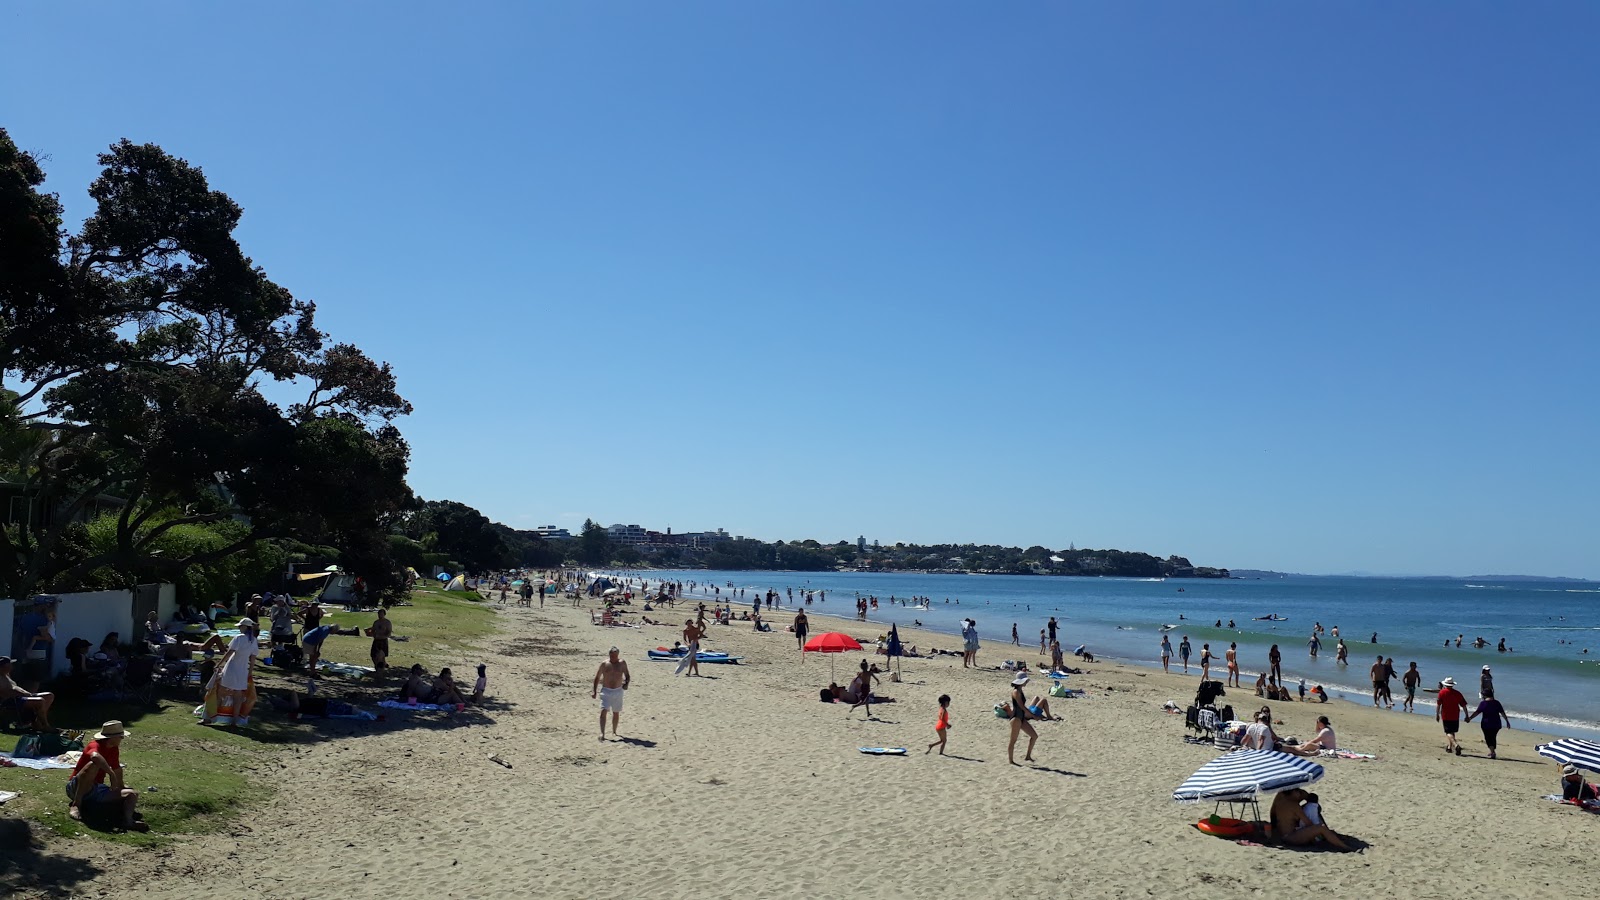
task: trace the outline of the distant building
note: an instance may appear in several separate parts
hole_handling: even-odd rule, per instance
[[[647,539],[647,531],[639,525],[633,524],[626,525],[614,524],[607,527],[607,534],[612,543],[620,545],[636,545],[645,543]]]
[[[568,529],[558,527],[551,525],[546,525],[538,527],[532,530],[540,537],[547,540],[570,540],[574,539]]]
[[[857,547],[859,552],[866,552],[867,543],[863,534],[862,536],[858,536]]]

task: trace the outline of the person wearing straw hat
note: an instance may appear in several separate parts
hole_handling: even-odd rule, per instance
[[[127,830],[145,832],[150,829],[136,811],[138,792],[124,787],[123,771],[120,761],[120,745],[129,732],[120,720],[106,721],[83,751],[66,785],[66,793],[70,800],[69,817],[76,821],[94,823],[116,823]]]
[[[1028,720],[1033,717],[1028,706],[1027,698],[1023,688],[1029,683],[1029,675],[1020,673],[1011,682],[1012,687],[1011,698],[1012,715],[1008,753],[1008,759],[1012,765],[1018,765],[1014,757],[1014,749],[1020,733],[1027,733],[1029,740],[1024,757],[1025,761],[1033,762],[1032,752],[1037,740],[1037,733]]]
[[[1561,783],[1563,800],[1580,803],[1590,801],[1600,800],[1600,789],[1585,780],[1574,765],[1568,764],[1563,767]]]
[[[1454,678],[1448,677],[1441,682],[1436,704],[1436,721],[1441,721],[1446,738],[1446,751],[1460,757],[1462,750],[1457,735],[1460,725],[1460,716],[1466,705],[1465,697],[1456,688]]]
[[[240,726],[247,725],[253,702],[250,697],[253,662],[259,651],[258,639],[259,629],[254,619],[244,618],[237,623],[240,634],[232,639],[219,666],[216,677],[221,690],[231,697],[234,712],[233,723]]]

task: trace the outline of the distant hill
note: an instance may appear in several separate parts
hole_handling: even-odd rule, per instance
[[[1291,577],[1300,578],[1380,578],[1404,580],[1461,581],[1532,582],[1597,583],[1593,580],[1574,577],[1530,575],[1509,575],[1489,574],[1464,576],[1446,575],[1384,575],[1361,571],[1325,574],[1288,573],[1269,570],[1235,569],[1229,570],[1235,579],[1278,579]]]

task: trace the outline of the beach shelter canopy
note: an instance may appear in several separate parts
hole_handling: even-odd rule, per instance
[[[605,590],[602,593],[603,596],[609,596],[614,595],[620,593],[620,589],[612,587]]]
[[[1315,783],[1323,777],[1324,769],[1321,765],[1291,754],[1261,750],[1240,750],[1219,756],[1204,765],[1173,792],[1173,800],[1186,803],[1253,800],[1260,792],[1274,792]]]
[[[1553,742],[1537,746],[1536,753],[1566,765],[1571,765],[1594,772],[1600,773],[1600,743],[1582,739],[1562,739]]]
[[[886,654],[891,657],[899,657],[903,655],[903,646],[898,634],[897,625],[892,625],[888,636]]]
[[[332,573],[337,573],[342,571],[338,565],[330,565],[324,569],[325,572]]]

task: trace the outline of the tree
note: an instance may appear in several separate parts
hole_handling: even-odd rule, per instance
[[[41,191],[43,170],[0,129],[0,386],[8,388],[0,411],[0,470],[38,507],[52,514],[0,529],[0,594],[21,597],[48,583],[67,586],[95,569],[175,571],[247,551],[266,537],[298,538],[361,553],[369,566],[392,565],[383,536],[412,502],[405,480],[410,450],[391,421],[412,409],[397,392],[393,372],[347,343],[325,347],[326,335],[314,326],[315,307],[276,284],[243,253],[232,234],[243,211],[228,197],[210,188],[201,170],[153,145],[122,141],[98,158],[105,169],[89,188],[97,209],[76,235],[62,229],[60,202]],[[92,551],[74,552],[67,537],[89,509],[109,502],[120,505],[110,540]],[[195,541],[180,555],[158,553],[164,536],[176,529],[226,521],[243,525],[223,543]],[[300,399],[283,408],[262,392],[268,382]],[[365,571],[369,583],[387,574]]]
[[[579,536],[578,558],[581,562],[591,565],[603,565],[610,561],[612,548],[607,530],[590,519],[586,519]]]
[[[448,501],[426,501],[413,518],[409,526],[426,548],[446,554],[465,565],[469,571],[481,573],[511,565],[517,560],[496,525],[477,510],[463,503]]]

